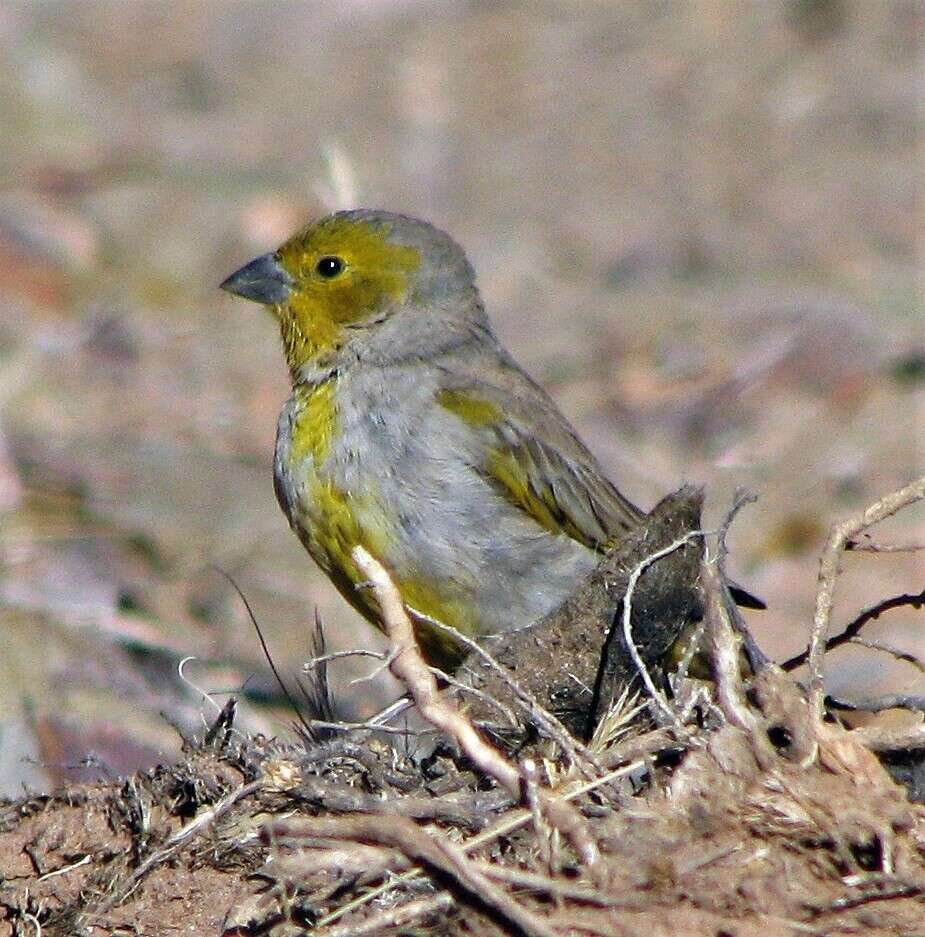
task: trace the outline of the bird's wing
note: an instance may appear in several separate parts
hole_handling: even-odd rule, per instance
[[[437,398],[439,405],[482,434],[481,446],[474,447],[473,466],[497,492],[553,533],[564,533],[591,549],[601,553],[638,526],[645,516],[606,477],[599,463],[581,442],[549,396],[508,358],[481,359],[481,373],[488,373],[488,380],[473,374],[470,361],[460,361],[443,371]],[[729,585],[735,602],[746,608],[763,609],[766,604],[735,583]]]
[[[608,481],[595,457],[586,449],[550,398],[514,364],[502,360],[492,369],[491,382],[461,375],[456,370],[444,372],[436,402],[481,435],[481,443],[470,452],[474,469],[501,495],[553,533],[564,533],[596,552],[605,550],[609,543],[637,526],[644,515]]]

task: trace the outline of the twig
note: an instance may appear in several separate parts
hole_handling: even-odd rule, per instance
[[[278,836],[289,838],[303,835],[307,837],[363,841],[398,849],[405,855],[435,873],[442,882],[447,881],[473,905],[484,907],[529,937],[557,937],[554,930],[483,875],[467,858],[462,850],[446,837],[431,836],[408,818],[395,817],[385,824],[379,817],[352,816],[339,818],[319,817],[303,820],[293,818],[274,822],[265,827],[261,837],[271,845]]]
[[[675,728],[679,729],[683,728],[676,712],[656,686],[634,641],[632,631],[632,597],[639,579],[648,567],[686,545],[694,539],[703,537],[703,531],[698,530],[689,532],[664,548],[646,557],[631,571],[622,601],[622,629],[627,650],[649,695],[658,709]]]
[[[347,722],[307,719],[306,724],[308,728],[312,729],[316,728],[333,731],[354,732],[352,731],[366,730],[398,735],[418,735],[427,734],[430,730],[391,726],[373,721],[361,722]]]
[[[318,921],[316,926],[320,928],[338,919],[361,905],[376,899],[387,892],[419,877],[422,873],[420,869],[413,869],[389,881],[384,883],[330,912]],[[466,840],[460,847],[464,853],[468,853],[500,837],[510,834],[531,819],[531,812],[526,809],[521,809],[500,820],[492,826]],[[559,793],[564,801],[571,801],[585,794],[610,784],[618,779],[632,774],[644,767],[647,761],[640,757],[593,780],[583,782]],[[658,738],[659,742],[655,747],[665,747],[660,741],[665,730],[657,730],[649,735]],[[646,752],[650,751],[648,747],[643,746]]]
[[[743,692],[740,668],[740,646],[730,619],[726,598],[723,593],[722,577],[718,567],[719,559],[708,549],[701,568],[701,581],[706,598],[706,617],[711,650],[711,660],[718,701],[724,715],[729,722],[752,733],[758,729],[757,718],[748,706]]]
[[[373,651],[366,649],[353,649],[327,653],[312,658],[302,664],[302,669],[306,672],[329,662],[346,658],[357,657],[371,657],[382,662],[385,658],[384,652]]]
[[[534,833],[542,861],[552,874],[556,870],[552,869],[553,855],[551,844],[553,833],[544,819],[539,794],[538,773],[535,761],[531,758],[523,759],[521,767],[524,781],[524,797],[531,812],[534,829]]]
[[[363,547],[356,547],[353,552],[353,560],[369,582],[379,604],[384,625],[395,650],[392,657],[391,670],[408,687],[423,717],[437,728],[456,740],[462,749],[483,772],[496,780],[514,796],[520,796],[520,774],[512,764],[479,736],[472,724],[455,709],[449,701],[441,699],[435,678],[418,650],[413,628],[397,589],[385,569]]]
[[[364,935],[380,935],[388,929],[406,926],[438,912],[447,910],[455,904],[453,897],[447,892],[442,892],[434,896],[413,900],[379,912],[356,924],[346,924],[312,932],[326,937],[364,937]]]
[[[904,663],[909,663],[922,673],[925,673],[925,662],[910,652],[881,641],[868,640],[857,637],[852,639],[849,643],[885,653]]]
[[[470,686],[438,668],[431,666],[432,673],[442,681],[458,690],[463,694],[467,694],[484,703],[486,707],[496,709],[507,721],[511,727],[516,727],[520,724],[513,711],[493,696],[475,687]]]
[[[39,877],[36,882],[42,882],[59,875],[63,875],[73,870],[91,862],[93,857],[88,853],[79,860],[69,864],[61,868],[50,871]]]
[[[885,612],[902,607],[912,607],[919,610],[925,603],[925,590],[917,594],[901,594],[881,601],[862,612],[846,626],[842,632],[826,640],[825,647],[826,652],[842,645],[853,641],[860,632],[870,621],[878,619]],[[809,648],[783,662],[780,666],[786,672],[790,672],[805,663],[809,658]]]
[[[872,725],[854,729],[851,733],[851,738],[868,749],[875,752],[885,752],[912,749],[925,749],[925,725],[920,724],[909,728],[890,729]]]
[[[168,838],[164,846],[149,855],[132,873],[127,880],[106,902],[107,907],[115,906],[126,899],[135,889],[145,876],[156,866],[166,861],[171,855],[206,829],[212,826],[241,800],[261,790],[265,784],[265,780],[261,778],[236,788],[208,809],[204,810]]]
[[[306,802],[320,806],[329,812],[375,814],[381,816],[402,816],[414,819],[436,820],[473,829],[485,828],[490,815],[510,805],[510,798],[501,791],[481,792],[463,800],[457,798],[404,795],[395,797],[385,797],[380,793],[368,793],[349,784],[334,784],[313,776],[303,777],[290,794]]]
[[[190,678],[185,673],[185,668],[188,663],[198,660],[195,655],[186,655],[178,662],[176,670],[180,681],[190,688],[214,708],[216,713],[220,715],[222,710],[222,706],[214,700],[211,694],[207,691],[199,686]]]
[[[326,172],[326,180],[315,184],[314,192],[329,211],[353,208],[360,204],[355,169],[350,159],[337,141],[329,140],[324,147],[324,157]]]
[[[826,702],[831,708],[843,710],[875,713],[893,709],[902,709],[917,712],[925,712],[925,695],[895,693],[869,697],[862,697],[851,700],[846,700],[830,695],[826,696]]]
[[[729,722],[756,735],[760,723],[747,704],[743,690],[740,663],[741,639],[734,623],[736,612],[728,588],[722,567],[727,551],[725,540],[733,520],[741,508],[754,499],[753,495],[738,491],[723,523],[715,535],[715,546],[706,549],[701,567],[701,583],[706,599],[705,615],[710,643],[712,664],[718,702],[723,714]]]
[[[819,583],[809,647],[809,692],[811,713],[817,722],[821,722],[824,714],[824,660],[826,641],[834,600],[835,587],[838,576],[840,559],[847,543],[873,525],[885,519],[905,507],[925,498],[925,475],[912,483],[879,499],[857,516],[833,525],[820,560]]]
[[[512,692],[532,722],[561,748],[572,762],[588,776],[588,772],[583,769],[582,758],[598,771],[601,767],[593,752],[574,738],[560,720],[542,706],[531,694],[524,690],[503,666],[480,644],[458,630],[412,608],[409,610],[413,616],[441,630],[452,637],[470,651],[481,657],[498,675],[501,680]]]
[[[279,671],[272,656],[268,644],[249,601],[240,587],[230,574],[216,564],[209,565],[224,577],[236,592],[244,607],[251,623],[257,635],[263,653],[277,683],[296,715],[297,720],[307,734],[312,736],[312,730]]]
[[[359,545],[352,551],[354,562],[371,584],[382,614],[383,623],[396,652],[392,665],[392,673],[407,685],[423,717],[454,740],[471,760],[486,774],[492,777],[514,796],[520,797],[522,792],[522,777],[520,771],[497,750],[482,739],[470,721],[463,716],[450,701],[439,694],[435,678],[420,654],[411,622],[399,593],[384,567]],[[544,791],[539,791],[538,796],[550,823],[564,835],[593,876],[600,858],[597,846],[584,819],[573,807]]]
[[[633,906],[637,903],[631,899],[615,897],[580,885],[566,879],[554,878],[520,868],[507,866],[483,860],[473,860],[475,866],[489,878],[522,888],[556,897],[572,898],[579,901],[603,907],[618,906]]]
[[[855,552],[866,552],[888,554],[906,552],[916,552],[925,550],[925,543],[916,542],[903,544],[886,544],[873,541],[869,536],[865,534],[865,540],[861,541],[849,541],[845,546],[846,551]]]

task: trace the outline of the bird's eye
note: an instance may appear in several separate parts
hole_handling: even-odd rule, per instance
[[[334,256],[323,256],[317,262],[315,268],[316,272],[321,276],[328,279],[334,278],[344,270],[344,263],[341,258]]]

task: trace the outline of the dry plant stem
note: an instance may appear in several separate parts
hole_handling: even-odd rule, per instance
[[[544,820],[539,797],[539,787],[537,777],[538,772],[534,761],[528,758],[523,760],[521,767],[524,779],[524,796],[531,811],[536,839],[543,863],[552,872],[552,852],[550,844],[552,831]]]
[[[531,814],[530,810],[523,809],[501,819],[494,825],[464,841],[459,848],[466,854],[498,838],[509,834],[530,820]],[[374,900],[383,894],[419,877],[421,873],[419,869],[414,869],[382,884],[361,896],[330,912],[318,921],[317,928],[323,927],[362,905]],[[599,778],[585,782],[562,793],[562,800],[570,801],[594,790],[605,787],[619,778],[630,775],[644,767],[646,763],[645,758],[638,758]],[[665,730],[656,730],[652,735],[660,735]],[[659,738],[659,747],[665,747]]]
[[[210,808],[203,811],[187,824],[173,834],[161,848],[147,857],[132,873],[126,882],[110,896],[106,903],[107,907],[115,906],[125,900],[134,890],[146,875],[156,866],[164,862],[176,851],[219,820],[223,816],[236,804],[244,798],[260,791],[265,783],[262,778],[236,788]]]
[[[855,552],[861,552],[882,553],[886,554],[906,552],[916,552],[925,550],[925,543],[916,542],[904,544],[885,544],[874,541],[870,539],[866,539],[862,541],[850,541],[846,546],[846,551]]]
[[[489,878],[506,883],[513,886],[556,897],[561,896],[575,899],[599,906],[624,906],[636,904],[631,899],[615,897],[604,892],[583,887],[566,879],[551,877],[519,868],[514,868],[483,860],[473,860],[474,865]]]
[[[271,823],[264,831],[264,837],[271,844],[278,838],[297,839],[302,835],[310,839],[331,838],[340,841],[366,841],[397,850],[445,880],[449,879],[473,904],[485,906],[529,937],[557,937],[556,932],[490,881],[468,860],[463,851],[445,838],[433,837],[408,819],[398,817],[385,824],[381,818],[356,816],[339,818],[317,817],[305,820],[291,819]]]
[[[915,655],[909,652],[882,641],[873,641],[860,638],[853,638],[850,643],[887,654],[899,661],[912,665],[921,673],[925,673],[925,663]]]
[[[907,694],[897,693],[846,700],[840,698],[828,697],[835,708],[847,710],[874,713],[897,709],[902,709],[920,713],[925,712],[925,695]]]
[[[416,616],[450,635],[469,650],[478,655],[493,669],[522,705],[529,718],[551,739],[559,745],[573,763],[587,776],[582,760],[587,761],[597,771],[601,767],[594,753],[575,739],[555,716],[542,707],[538,701],[521,687],[484,647],[464,634],[440,621],[415,611]]]
[[[909,485],[879,499],[859,515],[833,526],[820,560],[819,583],[809,649],[809,690],[811,714],[820,723],[824,714],[824,656],[841,556],[849,542],[870,527],[909,505],[925,499],[925,475]]]
[[[454,739],[479,768],[500,783],[514,796],[520,796],[520,775],[516,767],[480,737],[472,724],[459,713],[449,701],[441,699],[435,678],[419,652],[410,619],[405,610],[401,597],[385,569],[363,547],[355,547],[352,558],[368,581],[379,604],[387,634],[395,648],[390,669],[409,689],[423,717],[434,726]]]
[[[689,532],[666,547],[648,556],[634,568],[628,580],[623,599],[622,625],[625,644],[647,692],[655,705],[669,723],[679,730],[683,728],[676,712],[656,686],[639,652],[632,635],[632,597],[639,579],[648,567],[679,549],[694,539],[702,537],[704,532],[698,530]]]
[[[450,736],[479,768],[500,783],[511,795],[520,798],[522,790],[521,772],[499,752],[483,740],[474,727],[450,702],[439,694],[435,678],[421,656],[415,639],[412,625],[397,589],[384,568],[362,546],[353,550],[353,561],[370,582],[380,608],[387,633],[396,650],[391,666],[393,674],[407,685],[423,717],[433,725]],[[544,791],[538,791],[537,795],[549,822],[564,835],[593,875],[599,859],[597,846],[583,818],[572,806]]]
[[[709,548],[705,555],[701,570],[701,581],[706,599],[706,616],[717,697],[721,710],[729,722],[751,733],[758,733],[760,727],[758,720],[746,702],[740,670],[740,644],[732,623],[727,595],[719,568],[719,559]]]
[[[855,642],[857,637],[865,626],[887,612],[897,608],[908,607],[919,609],[925,606],[925,590],[917,594],[901,594],[885,599],[866,609],[856,616],[841,632],[826,640],[825,645],[826,652],[847,643]],[[810,654],[808,649],[783,662],[780,666],[787,673],[806,663]]]
[[[278,837],[274,845],[290,846],[298,850],[289,855],[277,853],[264,868],[262,873],[278,882],[301,882],[320,872],[330,873],[333,869],[341,876],[365,876],[367,881],[372,877],[379,877],[389,872],[393,874],[407,871],[412,862],[396,849],[389,849],[351,842],[325,841],[319,838],[307,838],[303,841],[291,836],[289,843],[285,837]]]
[[[362,937],[382,934],[386,929],[406,926],[415,922],[419,923],[426,917],[451,908],[455,902],[449,893],[443,892],[434,896],[410,901],[370,916],[366,920],[353,924],[345,924],[315,932],[327,937]]]
[[[313,728],[334,731],[353,732],[363,730],[375,731],[387,734],[408,736],[425,734],[427,730],[412,729],[381,724],[374,722],[353,723],[345,722],[335,722],[312,719],[306,719],[307,724]]]
[[[464,799],[449,797],[430,797],[407,795],[387,797],[365,792],[347,784],[333,784],[310,776],[302,779],[290,794],[305,802],[317,805],[327,811],[342,813],[364,813],[382,816],[402,816],[415,819],[436,820],[471,829],[482,829],[497,811],[510,806],[510,797],[503,792],[486,793]]]
[[[467,686],[466,684],[436,667],[431,666],[431,670],[434,674],[448,685],[483,702],[488,707],[497,710],[502,717],[506,719],[510,726],[515,727],[519,724],[514,712],[492,696],[474,687]]]
[[[909,728],[891,729],[871,725],[855,729],[851,733],[851,738],[873,752],[886,752],[910,749],[925,749],[925,725],[917,725]]]

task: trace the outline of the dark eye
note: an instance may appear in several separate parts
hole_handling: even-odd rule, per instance
[[[329,279],[335,277],[343,271],[344,267],[344,263],[341,258],[334,256],[323,256],[317,262],[315,268],[316,272],[321,276]]]

